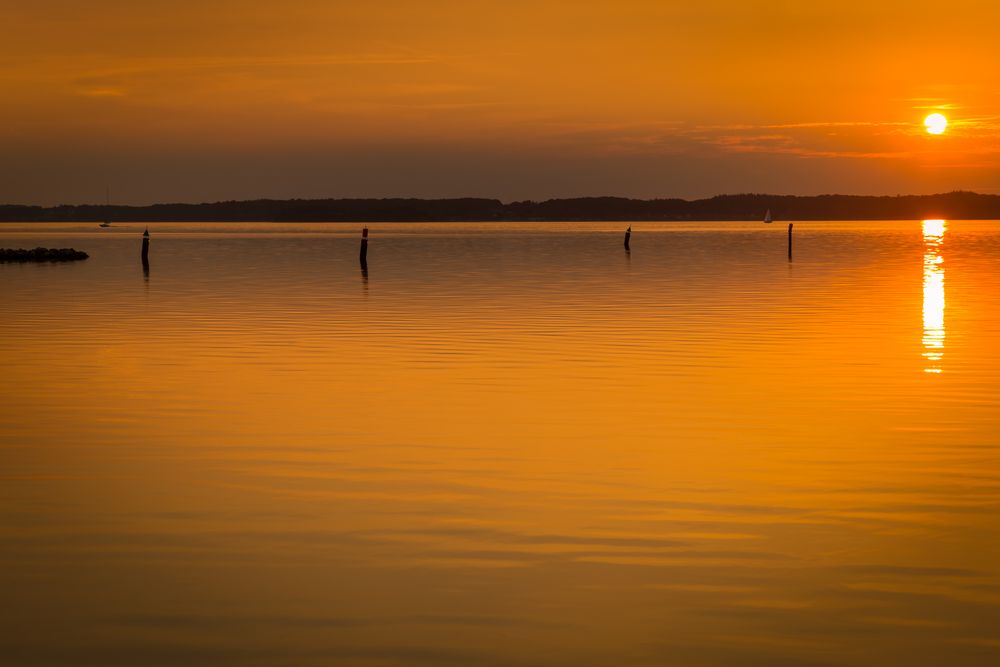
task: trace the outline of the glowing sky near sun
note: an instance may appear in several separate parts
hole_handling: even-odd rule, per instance
[[[854,193],[936,192],[960,188],[1000,192],[1000,67],[995,39],[1000,5],[956,0],[944,11],[931,2],[753,2],[709,0],[699,2],[542,0],[538,2],[370,0],[363,2],[228,0],[209,2],[41,0],[4,7],[5,38],[0,45],[0,135],[5,153],[0,169],[0,201],[34,203],[102,201],[109,182],[117,202],[194,201],[256,197],[483,195],[508,199],[601,194],[695,197],[723,192]],[[932,137],[922,123],[931,112],[948,116],[947,133]]]

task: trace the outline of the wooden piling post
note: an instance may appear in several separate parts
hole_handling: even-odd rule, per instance
[[[789,222],[788,229],[788,260],[792,262],[793,252],[793,224]]]
[[[141,259],[144,270],[148,271],[149,267],[148,254],[149,250],[150,236],[147,226],[143,234],[142,239]]]
[[[363,271],[368,272],[367,260],[368,236],[369,231],[366,225],[362,231],[362,239],[360,249],[360,264]]]
[[[624,248],[628,251],[630,251],[630,246],[631,226],[628,226],[625,233],[624,242]]]

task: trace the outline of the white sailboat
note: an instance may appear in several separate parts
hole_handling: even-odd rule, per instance
[[[772,221],[772,215],[770,209],[767,209],[763,222],[767,224],[771,223]]]
[[[110,189],[109,186],[106,190],[106,207],[110,207]],[[106,228],[111,226],[111,224],[106,217],[104,221],[99,224],[99,227]],[[106,212],[105,212],[107,217],[107,210]]]

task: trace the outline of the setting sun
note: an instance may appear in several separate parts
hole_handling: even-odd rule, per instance
[[[938,135],[943,134],[949,122],[946,117],[938,112],[927,116],[923,121],[928,133]]]

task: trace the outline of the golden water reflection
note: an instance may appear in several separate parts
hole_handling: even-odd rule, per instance
[[[618,223],[387,223],[372,240],[369,292],[359,274],[356,224],[158,224],[149,284],[140,275],[138,234],[46,223],[18,235],[0,224],[0,247],[84,247],[91,259],[68,265],[0,265],[0,664],[33,667],[239,667],[298,666],[773,667],[1000,666],[1000,449],[1000,270],[1000,221],[949,222],[948,374],[921,375],[933,362],[916,338],[918,225],[912,221],[814,223],[793,271],[759,223],[638,223],[631,259],[622,258]],[[943,224],[927,223],[929,257],[938,257]],[[942,290],[929,289],[927,303],[942,333]]]
[[[940,374],[946,335],[944,321],[945,299],[943,258],[941,254],[946,226],[946,220],[935,219],[923,221],[924,254],[923,269],[923,356],[928,361],[924,372]]]

